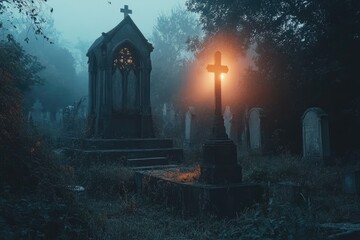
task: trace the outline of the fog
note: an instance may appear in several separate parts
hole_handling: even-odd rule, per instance
[[[60,32],[63,39],[69,42],[75,43],[79,40],[86,41],[94,41],[102,32],[106,32],[110,30],[120,22],[123,18],[123,14],[119,10],[127,4],[132,11],[131,17],[145,36],[148,37],[151,33],[154,25],[159,14],[168,12],[176,6],[185,4],[185,0],[137,0],[119,1],[97,0],[53,0],[49,1],[49,5],[54,8],[52,15],[56,29]]]

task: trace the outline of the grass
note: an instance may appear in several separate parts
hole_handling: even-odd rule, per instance
[[[359,196],[345,195],[341,193],[341,176],[348,166],[337,165],[333,166],[324,166],[315,163],[302,161],[298,156],[285,155],[274,157],[264,157],[253,155],[240,158],[243,169],[243,178],[245,182],[258,182],[268,186],[270,192],[276,183],[284,181],[296,183],[302,186],[303,199],[301,203],[296,205],[285,202],[270,202],[246,210],[235,219],[218,219],[212,216],[204,217],[191,217],[182,215],[180,211],[155,203],[148,199],[137,194],[134,179],[133,172],[119,164],[78,165],[73,161],[60,161],[64,169],[68,169],[72,174],[73,182],[82,185],[86,188],[87,196],[77,203],[79,208],[86,209],[87,233],[90,239],[195,239],[199,240],[208,239],[326,239],[327,232],[319,225],[323,223],[356,222],[360,213]],[[199,156],[195,152],[188,155]]]
[[[274,187],[279,182],[291,182],[302,186],[302,201],[296,205],[285,202],[268,202],[250,209],[245,209],[236,219],[219,219],[212,216],[202,217],[192,217],[184,215],[179,210],[152,202],[151,200],[137,194],[133,172],[118,163],[94,163],[87,165],[86,161],[66,159],[59,151],[52,155],[48,151],[42,152],[39,148],[52,149],[43,140],[40,145],[36,138],[34,143],[25,149],[30,153],[31,159],[27,160],[19,153],[19,161],[29,164],[34,182],[31,186],[33,193],[21,194],[14,194],[8,191],[6,185],[2,185],[0,200],[0,239],[175,239],[229,239],[327,239],[328,232],[319,226],[323,223],[353,223],[359,221],[360,211],[360,196],[343,195],[341,187],[343,173],[349,168],[358,167],[359,164],[324,166],[315,162],[303,161],[300,157],[291,155],[267,156],[247,155],[238,159],[243,169],[243,181],[248,182],[257,182],[267,186],[270,198]],[[200,147],[185,149],[185,166],[196,166],[201,159]],[[171,172],[169,177],[175,177],[182,181],[192,181],[199,174],[198,167],[191,172]],[[86,194],[70,192],[66,189],[66,185],[81,185],[85,187]],[[14,164],[13,169],[19,170],[15,161],[8,161]],[[17,181],[21,179],[29,181],[28,177],[12,179]],[[20,171],[17,176],[23,176]]]

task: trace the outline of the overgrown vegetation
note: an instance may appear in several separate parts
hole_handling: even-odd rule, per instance
[[[360,213],[359,196],[351,195],[343,195],[341,191],[341,177],[344,170],[355,165],[343,166],[325,166],[311,162],[304,162],[297,156],[285,155],[277,157],[265,157],[250,155],[240,159],[243,168],[244,182],[259,182],[268,188],[268,201],[264,204],[246,209],[235,219],[220,219],[211,216],[203,217],[184,215],[178,210],[166,205],[155,203],[151,200],[137,194],[132,171],[114,164],[94,166],[74,166],[74,176],[87,190],[87,196],[81,203],[89,209],[89,222],[94,239],[247,239],[326,239],[331,233],[320,225],[324,223],[355,222]],[[273,195],[274,186],[280,182],[292,182],[302,186],[302,192],[301,201],[296,203],[275,201]],[[66,160],[64,164],[70,164]]]

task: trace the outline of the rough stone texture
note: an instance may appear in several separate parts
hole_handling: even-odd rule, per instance
[[[251,150],[259,153],[263,153],[265,151],[266,145],[265,140],[266,142],[265,135],[265,117],[264,112],[262,108],[252,108],[249,112],[249,130],[250,144],[250,148]]]
[[[355,171],[350,171],[346,173],[345,174],[343,177],[343,189],[344,193],[353,194],[360,194],[360,170],[353,170]]]
[[[117,26],[97,39],[89,49],[87,55],[89,58],[89,111],[88,136],[106,138],[128,138],[153,137],[154,135],[150,101],[150,80],[151,64],[150,53],[154,50],[152,46],[143,35],[129,16],[126,16]]]
[[[322,160],[327,161],[330,157],[330,148],[329,135],[328,116],[322,109],[318,108],[310,108],[305,111],[302,117],[302,121],[303,125],[302,129],[303,135],[303,157],[306,159],[318,160]]]
[[[193,215],[205,215],[209,214],[218,216],[219,217],[235,217],[240,214],[242,210],[255,204],[264,201],[264,191],[262,186],[257,184],[244,184],[240,183],[236,184],[218,185],[211,185],[199,183],[183,183],[160,177],[146,171],[139,171],[135,173],[135,178],[138,191],[142,194],[148,196],[155,201],[165,203],[165,204],[181,210],[184,214]]]
[[[242,179],[241,167],[237,165],[237,152],[236,145],[230,140],[220,140],[218,141],[212,140],[206,142],[203,146],[203,159],[201,165],[201,174],[200,181],[210,184],[240,183]]]

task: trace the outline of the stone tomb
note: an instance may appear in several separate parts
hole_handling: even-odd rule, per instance
[[[302,117],[302,123],[303,145],[303,158],[307,159],[318,160],[325,160],[329,159],[330,155],[329,131],[328,120],[328,115],[320,108],[310,108],[305,111]]]
[[[114,28],[108,32],[103,34],[92,44],[87,53],[89,60],[89,114],[92,120],[89,133],[90,137],[113,138],[139,138],[154,137],[154,133],[150,100],[150,83],[151,61],[150,57],[153,47],[143,35],[127,13],[125,18]]]
[[[139,191],[151,197],[155,200],[168,203],[175,207],[180,208],[183,212],[191,214],[212,214],[222,217],[234,217],[238,214],[245,208],[264,200],[263,195],[264,191],[262,186],[257,184],[250,184],[242,183],[242,169],[237,162],[237,149],[235,144],[227,136],[224,125],[224,121],[221,110],[221,85],[220,74],[228,71],[227,66],[221,65],[221,54],[219,51],[215,53],[215,64],[207,67],[208,71],[214,73],[215,77],[215,112],[211,137],[203,144],[203,157],[198,171],[186,171],[182,172],[179,176],[172,176],[182,169],[169,170],[161,172],[163,170],[151,171],[142,171],[136,172],[136,183]],[[196,176],[188,182],[183,182],[181,176],[185,176],[195,174]]]
[[[172,139],[155,139],[150,101],[150,83],[151,61],[150,57],[153,47],[139,30],[129,15],[131,11],[126,4],[123,10],[124,18],[118,25],[108,32],[103,34],[92,44],[87,53],[89,66],[89,93],[87,139],[73,139],[71,147],[66,150],[70,155],[86,161],[109,161],[122,162],[128,166],[141,166],[166,165],[172,161],[178,162],[182,160],[182,149],[174,148]]]

